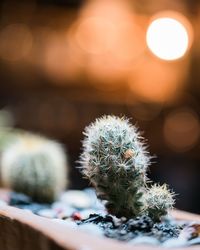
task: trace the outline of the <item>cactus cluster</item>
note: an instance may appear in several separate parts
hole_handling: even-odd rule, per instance
[[[136,127],[130,124],[129,120],[125,118],[121,118],[113,116],[103,116],[87,127],[84,132],[85,137],[83,141],[83,151],[80,162],[83,175],[87,178],[96,189],[97,195],[100,199],[105,201],[105,205],[108,211],[118,217],[134,218],[135,217],[144,214],[151,216],[154,220],[159,220],[161,216],[166,214],[168,209],[172,207],[174,202],[173,195],[167,188],[166,185],[162,186],[153,185],[152,187],[148,187],[149,181],[147,177],[147,172],[151,158],[147,150],[146,143]]]
[[[16,191],[24,193],[32,197],[34,201],[43,202],[52,202],[66,186],[67,178],[67,159],[62,146],[56,142],[45,138],[28,133],[17,135],[13,142],[3,150],[1,160],[1,178],[4,186]]]

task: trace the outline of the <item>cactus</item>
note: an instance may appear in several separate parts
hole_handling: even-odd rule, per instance
[[[145,189],[146,177],[146,173],[150,162],[150,158],[143,140],[140,134],[134,126],[130,124],[128,119],[124,118],[120,118],[113,116],[104,116],[97,120],[85,129],[85,138],[83,142],[83,151],[80,162],[83,174],[89,179],[96,189],[98,198],[106,201],[105,205],[109,212],[119,217],[124,216],[128,218],[134,217],[140,214],[144,208],[141,198]]]
[[[150,157],[143,139],[138,131],[134,126],[130,124],[129,120],[125,118],[121,118],[113,116],[103,116],[87,127],[84,132],[85,137],[83,141],[83,151],[80,162],[83,175],[89,180],[96,190],[98,198],[105,201],[105,205],[108,211],[109,212],[119,217],[133,218],[144,214],[149,216],[158,221],[162,216],[166,214],[168,209],[173,207],[174,202],[173,195],[168,190],[166,185],[160,186],[154,185],[150,188],[148,188],[147,170],[150,163]]]
[[[1,174],[3,185],[18,192],[24,193],[32,197],[34,201],[43,202],[52,202],[66,186],[67,182],[67,164],[65,155],[62,147],[58,143],[51,140],[46,139],[42,137],[30,134],[24,134],[18,135],[17,139],[6,148],[2,151],[1,168]]]
[[[146,210],[149,216],[155,221],[159,221],[161,218],[161,217],[166,215],[169,209],[172,209],[175,201],[174,200],[174,193],[169,191],[166,184],[165,184],[161,186],[157,184],[155,184],[145,192],[144,197],[144,201],[146,204]]]

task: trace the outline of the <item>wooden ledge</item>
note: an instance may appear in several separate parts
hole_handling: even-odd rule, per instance
[[[5,205],[0,206],[0,249],[5,250],[113,250],[160,250],[165,248],[160,247],[144,246],[132,246],[125,243],[114,240],[102,238],[82,232],[77,229],[72,229],[63,223],[59,223],[53,220],[45,218],[35,215],[28,211],[23,210]],[[174,211],[173,213],[178,219],[200,220],[200,216],[191,214],[186,212]],[[186,248],[174,248],[174,250],[189,249],[196,250],[200,249],[199,245]]]

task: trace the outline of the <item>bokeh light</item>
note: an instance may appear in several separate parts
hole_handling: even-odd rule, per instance
[[[200,133],[200,126],[198,116],[193,110],[189,109],[185,109],[181,110],[176,110],[169,114],[166,118],[164,126],[164,137],[168,145],[175,151],[180,152],[184,152],[190,149],[195,146],[198,141]]]
[[[67,43],[61,36],[57,34],[57,35],[54,34],[48,42],[48,43],[44,52],[44,59],[43,59],[45,70],[50,78],[56,83],[59,84],[66,83],[66,80],[72,80],[78,76],[78,73],[76,65],[73,60],[71,52]]]
[[[109,20],[107,20],[102,17],[89,17],[83,19],[78,26],[75,35],[76,41],[77,43],[80,47],[82,49],[86,52],[94,54],[100,54],[104,53],[109,50],[112,46],[114,42],[114,34],[116,31],[116,26]]]
[[[138,66],[132,73],[129,78],[129,85],[130,89],[137,97],[146,102],[170,102],[174,100],[184,86],[184,80],[187,76],[188,72],[188,62],[183,60],[179,62],[174,62],[173,66],[167,62],[158,60],[154,58],[147,56]]]
[[[141,28],[138,21],[138,17],[128,3],[120,0],[116,1],[112,0],[107,1],[103,0],[97,0],[95,1],[89,1],[80,12],[79,17],[70,30],[68,38],[70,42],[70,46],[80,54],[82,54],[82,58],[81,62],[88,78],[94,87],[100,90],[110,91],[118,88],[120,84],[125,82],[129,72],[136,63],[138,59],[144,52],[146,47],[145,40],[145,30]]]
[[[188,28],[189,25],[187,25],[176,17],[174,19],[173,15],[169,14],[170,15],[163,14],[163,17],[155,18],[150,24],[147,31],[146,38],[147,44],[152,53],[156,55],[158,57],[164,60],[175,60],[180,58],[184,56],[184,55],[188,49],[190,44],[190,36]]]

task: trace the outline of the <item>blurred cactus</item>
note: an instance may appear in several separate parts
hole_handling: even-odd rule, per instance
[[[37,136],[28,133],[18,135],[16,140],[12,142],[9,146],[4,149],[2,153],[1,166],[1,174],[3,185],[16,191],[24,193],[31,196],[35,201],[42,202],[52,202],[58,195],[66,186],[67,182],[67,166],[66,157],[62,147],[57,143],[53,141]]]
[[[0,110],[0,151],[4,149],[7,145],[15,139],[16,133],[15,134],[12,127],[13,125],[13,118],[11,113],[5,110]]]
[[[85,137],[83,144],[84,151],[81,156],[82,172],[91,182],[95,187],[99,198],[106,201],[106,206],[109,212],[119,217],[124,216],[128,218],[139,215],[143,210],[143,204],[141,201],[146,180],[146,173],[149,163],[150,158],[146,149],[143,139],[135,127],[131,125],[127,119],[113,116],[105,116],[97,120],[86,128],[84,133]]]
[[[174,203],[173,196],[167,189],[166,185],[162,186],[162,187],[155,185],[150,188],[147,187],[147,179],[146,175],[150,161],[150,157],[148,153],[143,139],[140,134],[134,126],[130,124],[128,119],[111,116],[104,116],[87,127],[84,132],[85,137],[83,143],[83,151],[80,162],[83,175],[92,183],[95,188],[99,198],[106,201],[105,205],[108,211],[118,217],[132,218],[143,214],[147,214],[156,220],[167,213],[167,209],[172,207]]]
[[[161,217],[167,214],[168,210],[173,208],[174,202],[175,202],[173,196],[174,198],[174,193],[169,191],[166,184],[160,186],[156,184],[155,184],[145,192],[144,197],[144,201],[146,204],[146,210],[149,216],[155,220],[153,221],[159,221]]]

